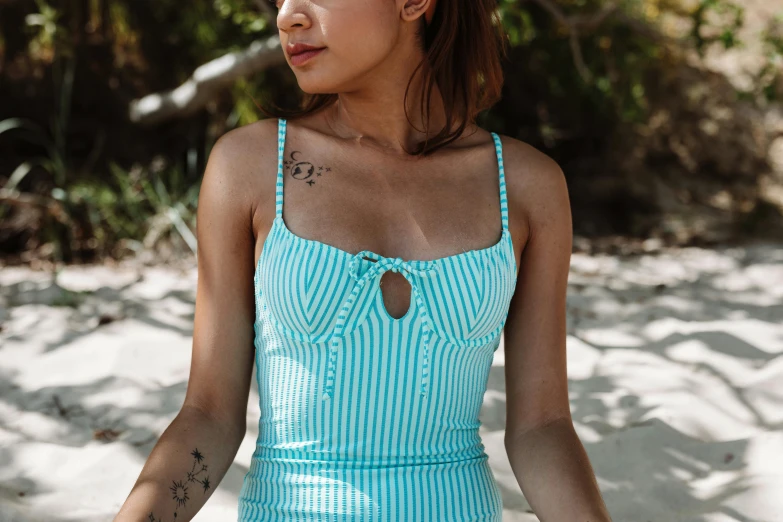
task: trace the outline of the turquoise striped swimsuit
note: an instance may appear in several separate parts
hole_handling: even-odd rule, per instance
[[[516,284],[516,265],[509,228],[501,139],[492,132],[497,154],[502,231],[500,240],[492,246],[432,260],[408,260],[385,257],[368,250],[353,253],[293,234],[283,221],[283,155],[285,147],[286,119],[278,120],[278,168],[276,190],[276,216],[263,247],[254,276],[256,317],[254,322],[257,377],[261,411],[255,450],[239,496],[238,522],[344,521],[423,522],[501,521],[502,500],[479,435],[479,414],[491,365]],[[402,274],[411,285],[411,303],[403,318],[393,318],[386,310],[378,282],[387,269]]]

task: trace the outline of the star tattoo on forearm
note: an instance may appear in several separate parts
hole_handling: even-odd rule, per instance
[[[175,522],[178,514],[178,509],[186,507],[187,502],[190,498],[189,491],[191,484],[198,483],[203,490],[204,495],[209,490],[211,486],[209,478],[207,474],[208,466],[202,463],[204,456],[196,447],[191,453],[193,459],[193,463],[190,471],[186,472],[186,476],[182,479],[178,480],[173,480],[170,489],[174,503],[173,517]],[[150,512],[147,519],[148,522],[164,522],[162,518],[157,518],[153,512]]]

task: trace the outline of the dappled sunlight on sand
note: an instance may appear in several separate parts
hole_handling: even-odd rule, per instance
[[[776,522],[783,511],[783,355],[783,247],[763,246],[720,250],[684,249],[657,255],[634,257],[573,255],[568,298],[568,339],[569,387],[574,425],[589,455],[614,521]],[[10,267],[0,273],[0,480],[1,521],[110,521],[125,499],[158,436],[178,412],[184,398],[189,369],[197,269],[67,267],[54,285],[48,275]],[[503,345],[496,353],[481,414],[483,440],[503,495],[505,521],[535,521],[504,455],[503,438],[506,413]],[[235,521],[237,498],[255,445],[258,412],[256,387],[252,388],[247,419],[248,431],[233,465],[195,521]]]

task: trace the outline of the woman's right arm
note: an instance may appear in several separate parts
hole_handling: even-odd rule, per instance
[[[212,494],[232,463],[245,434],[247,405],[254,354],[253,337],[254,308],[253,287],[254,256],[253,211],[259,199],[274,202],[274,196],[253,199],[255,183],[251,177],[259,174],[249,165],[248,154],[258,146],[256,131],[237,129],[222,136],[212,148],[202,181],[197,212],[198,272],[191,365],[186,395],[181,410],[161,436],[148,458],[135,484],[116,517],[115,522],[190,521]],[[274,192],[274,180],[269,185],[270,192]],[[268,129],[268,122],[256,127]],[[250,134],[256,134],[253,140],[248,139]]]

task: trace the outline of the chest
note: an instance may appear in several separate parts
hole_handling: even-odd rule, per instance
[[[283,217],[288,229],[298,236],[328,244],[349,252],[356,252],[367,249],[388,256],[396,256],[408,259],[435,259],[464,251],[488,247],[498,241],[501,228],[496,158],[492,149],[449,152],[435,158],[418,158],[394,161],[360,149],[320,146],[298,142],[289,135],[282,158],[282,177],[284,197]]]
[[[378,319],[384,323],[421,318],[427,326],[455,344],[479,341],[497,333],[505,318],[516,281],[516,260],[509,231],[502,148],[499,136],[492,134],[494,148],[478,147],[439,156],[436,160],[424,156],[401,163],[367,154],[361,148],[353,155],[338,147],[331,151],[314,145],[308,154],[296,140],[286,142],[284,121],[279,128],[278,164],[275,217],[269,233],[265,235],[255,274],[257,305],[280,331],[295,339],[317,342],[346,334],[374,310]]]

